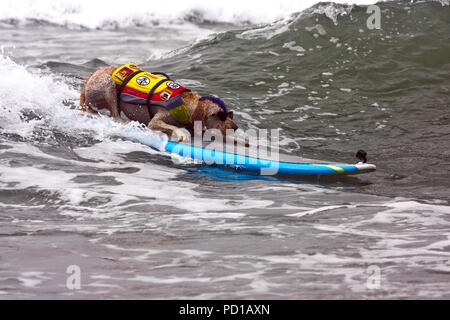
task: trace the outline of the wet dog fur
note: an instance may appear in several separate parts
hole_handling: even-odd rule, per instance
[[[195,92],[191,91],[182,92],[182,98],[184,103],[187,107],[190,119],[190,123],[186,125],[180,123],[163,107],[153,105],[149,108],[146,106],[127,103],[118,100],[116,85],[112,78],[112,74],[116,69],[116,67],[104,67],[90,74],[85,81],[80,97],[80,104],[83,111],[94,113],[101,113],[110,116],[116,120],[126,122],[133,120],[145,124],[150,129],[156,131],[160,131],[171,137],[175,134],[178,141],[189,141],[192,135],[202,135],[208,129],[218,129],[225,139],[228,129],[236,130],[238,128],[234,121],[228,116],[222,121],[218,114],[223,111],[218,105],[211,100],[205,99],[200,101],[201,96]],[[201,126],[197,125],[193,128],[196,121],[201,122]],[[189,136],[182,128],[187,129],[191,136]],[[234,141],[240,143],[239,139],[235,138]]]

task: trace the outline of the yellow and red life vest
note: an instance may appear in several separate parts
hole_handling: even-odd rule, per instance
[[[129,63],[118,68],[113,72],[112,77],[116,85],[116,89],[118,92],[118,98],[122,101],[128,103],[142,105],[155,105],[163,107],[168,110],[175,119],[182,123],[189,123],[190,121],[187,107],[183,102],[181,94],[189,90],[168,78],[144,71],[134,63]]]

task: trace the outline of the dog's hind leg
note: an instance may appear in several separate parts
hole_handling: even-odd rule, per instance
[[[87,79],[80,98],[80,103],[84,103],[81,105],[87,106],[95,111],[115,118],[119,118],[118,103],[117,94],[114,81],[111,77],[112,72],[115,70],[114,67],[107,67],[99,70],[95,72]]]
[[[111,83],[108,87],[105,93],[105,99],[110,111],[111,111],[111,116],[114,118],[121,118],[119,112],[119,103],[114,81],[113,81],[110,76],[109,79]]]
[[[80,96],[80,101],[81,111],[90,113],[95,114],[97,114],[97,112],[90,108],[89,107],[86,101],[86,84],[94,73],[91,73],[86,79],[83,86]]]
[[[83,86],[80,96],[80,106],[84,107],[88,106],[86,104],[86,85],[94,73],[94,72],[90,74],[89,75],[86,79]]]

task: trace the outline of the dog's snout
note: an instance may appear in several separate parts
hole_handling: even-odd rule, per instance
[[[233,130],[237,130],[238,128],[238,126],[234,123],[233,122],[232,128]]]

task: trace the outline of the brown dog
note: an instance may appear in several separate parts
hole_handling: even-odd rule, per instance
[[[185,128],[192,134],[202,135],[208,129],[218,129],[225,138],[227,129],[237,129],[238,127],[232,119],[232,112],[228,111],[225,105],[220,99],[212,97],[202,97],[198,94],[185,88],[169,79],[160,76],[156,73],[145,72],[134,64],[130,63],[121,67],[107,67],[99,69],[88,76],[81,91],[80,102],[83,110],[93,113],[101,113],[112,117],[117,120],[127,122],[133,120],[145,124],[151,130],[165,132],[170,138],[174,133],[180,141],[187,141],[191,138],[181,128]],[[194,123],[197,121],[201,122],[201,126],[196,125],[194,130]],[[239,140],[234,138],[235,143]]]

